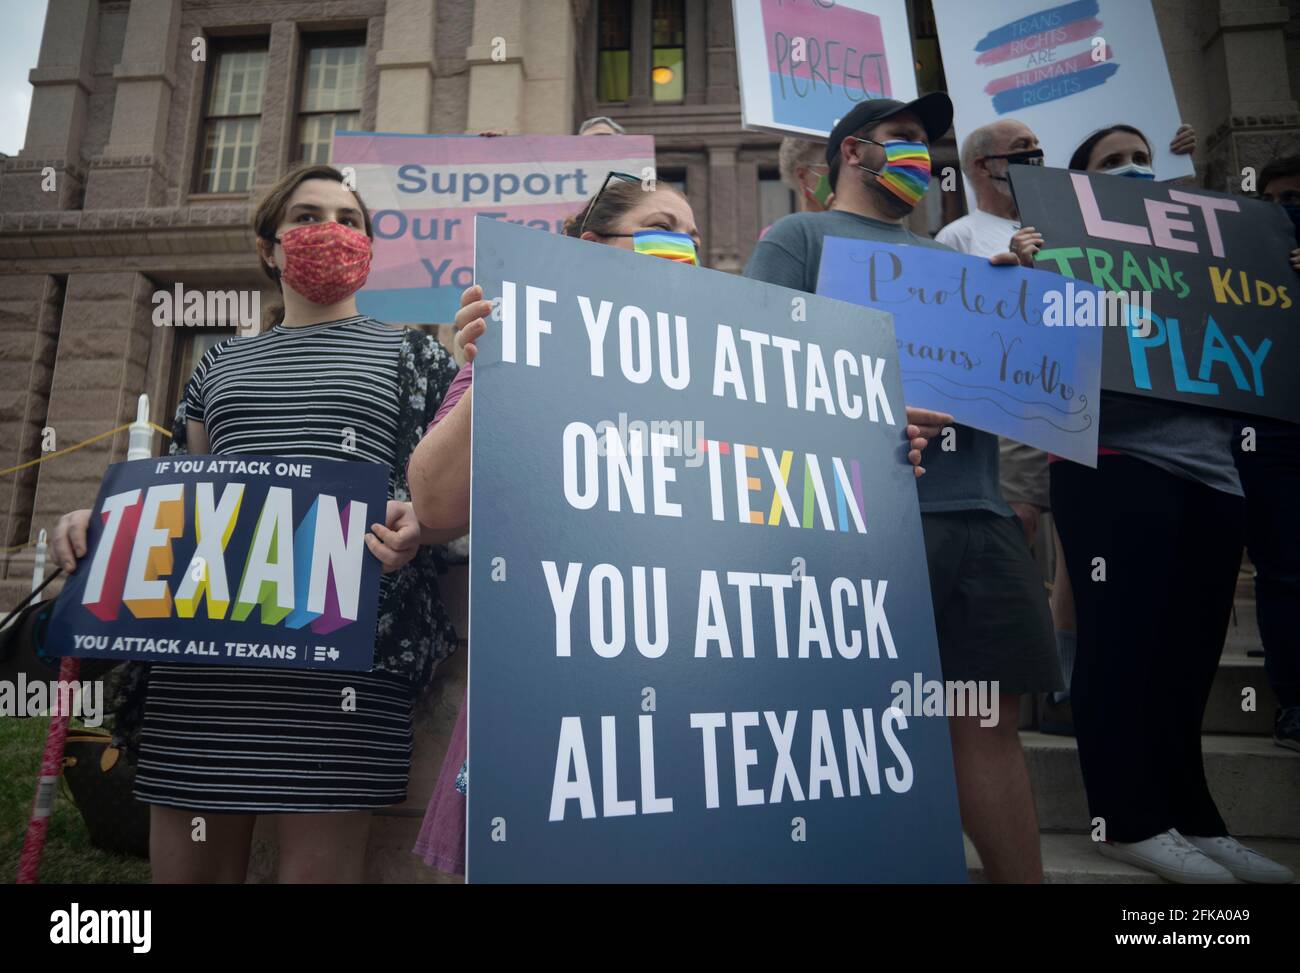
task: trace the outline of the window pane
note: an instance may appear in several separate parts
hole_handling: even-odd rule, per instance
[[[599,53],[598,70],[598,85],[597,100],[603,102],[620,102],[628,100],[630,85],[630,51],[603,51]]]
[[[684,170],[678,169],[656,169],[656,184],[670,186],[674,188],[684,196],[686,196],[686,174]]]
[[[944,74],[937,36],[937,29],[931,0],[913,0],[913,43],[915,55],[918,91],[937,91],[946,90],[946,79]]]
[[[777,172],[760,173],[758,185],[758,227],[760,231],[782,217],[794,212],[794,193],[780,178]]]
[[[631,0],[601,0],[597,28],[598,37],[597,88],[597,100],[601,102],[623,102],[628,100],[630,87],[631,13]]]
[[[655,102],[681,102],[684,96],[685,0],[654,0],[652,16],[652,97]]]
[[[364,59],[364,46],[332,46],[315,48],[308,51],[305,60],[301,111],[360,111],[362,99]]]
[[[681,102],[684,96],[684,48],[657,48],[653,51],[652,74],[652,94],[654,102]]]
[[[598,50],[621,49],[631,49],[631,0],[601,0],[598,22]]]
[[[212,87],[209,109],[209,115],[257,115],[261,113],[265,77],[266,51],[241,51],[219,53]]]
[[[352,112],[306,116],[300,120],[299,133],[298,159],[310,163],[330,163],[332,155],[332,141],[335,130],[356,130],[360,124],[360,113]]]
[[[653,47],[680,47],[685,45],[684,33],[685,5],[684,0],[654,0],[652,20],[653,26]]]
[[[215,119],[207,123],[199,191],[218,193],[246,192],[251,187],[256,163],[256,152],[261,120],[257,118]]]

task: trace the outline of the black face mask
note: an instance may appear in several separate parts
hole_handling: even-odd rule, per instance
[[[1024,164],[1040,166],[1044,165],[1044,153],[1042,148],[1022,150],[1015,152],[985,156],[984,159],[1004,159],[1010,164]],[[999,181],[1009,181],[1008,176],[997,176],[990,173],[990,178]]]

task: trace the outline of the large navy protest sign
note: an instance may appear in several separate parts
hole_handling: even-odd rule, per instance
[[[385,320],[409,323],[441,323],[453,321],[462,290],[472,283],[473,225],[477,214],[555,232],[599,189],[609,170],[626,171],[640,178],[654,178],[654,144],[651,136],[505,136],[493,137],[355,132],[339,132],[334,135],[332,162],[354,175],[358,191],[371,209],[375,241],[373,266],[365,287],[357,294],[359,310]]]
[[[818,294],[886,310],[892,314],[904,387],[910,403],[951,413],[961,423],[1013,439],[1095,467],[1101,348],[1100,328],[1074,326],[1074,305],[1064,309],[1057,327],[1044,320],[1054,300],[1062,300],[1068,281],[1061,276],[988,263],[987,259],[933,249],[828,237],[823,244]]]
[[[470,639],[468,874],[471,881],[964,881],[965,871],[946,719],[921,704],[943,694],[913,471],[905,459],[905,412],[888,314],[743,278],[485,220],[477,221],[476,279],[498,305],[475,362]]]
[[[385,521],[388,471],[382,464],[257,456],[168,456],[115,464],[108,469],[92,512],[87,551],[54,606],[46,643],[50,654],[104,659],[369,671],[373,663],[380,567],[363,543],[370,524]]]
[[[1288,254],[1294,246],[1294,228],[1279,206],[1261,201],[1153,181],[1029,166],[1011,166],[1011,178],[1022,221],[1043,233],[1045,243],[1037,258],[1037,265],[1089,284],[1069,296],[1086,310],[1093,286],[1129,297],[1119,327],[1104,327],[1102,389],[1248,414],[1300,422],[1300,327],[1294,297],[1299,279],[1289,263]],[[1148,294],[1151,314],[1139,308]],[[1098,314],[1099,324],[1112,315]]]

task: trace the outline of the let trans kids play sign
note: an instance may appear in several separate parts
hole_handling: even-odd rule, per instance
[[[1068,300],[1087,304],[1094,289],[1127,296],[1127,312],[1120,322],[1107,322],[1099,312],[1095,317],[1103,332],[1102,389],[1300,423],[1300,317],[1296,305],[1298,278],[1287,257],[1295,244],[1294,227],[1278,205],[1184,186],[1108,175],[1017,165],[1009,167],[1022,222],[1042,232],[1045,246],[1036,256],[1036,265],[1082,282]]]
[[[905,410],[893,329],[883,312],[705,269],[482,219],[477,222],[476,278],[497,307],[475,362],[470,628],[468,876],[471,881],[963,882],[966,875],[946,716],[920,712],[914,687],[941,679],[914,474],[906,459]]]
[[[257,456],[177,456],[120,463],[109,467],[92,513],[87,552],[55,602],[46,643],[49,653],[101,659],[370,671],[373,660],[380,567],[363,542],[370,525],[385,519],[388,471],[382,464]]]

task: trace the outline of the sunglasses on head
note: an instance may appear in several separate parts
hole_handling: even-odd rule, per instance
[[[591,214],[611,179],[617,178],[623,181],[639,185],[642,181],[639,177],[625,172],[609,171],[601,187],[589,203],[583,217],[578,236],[581,237],[584,232]]]

